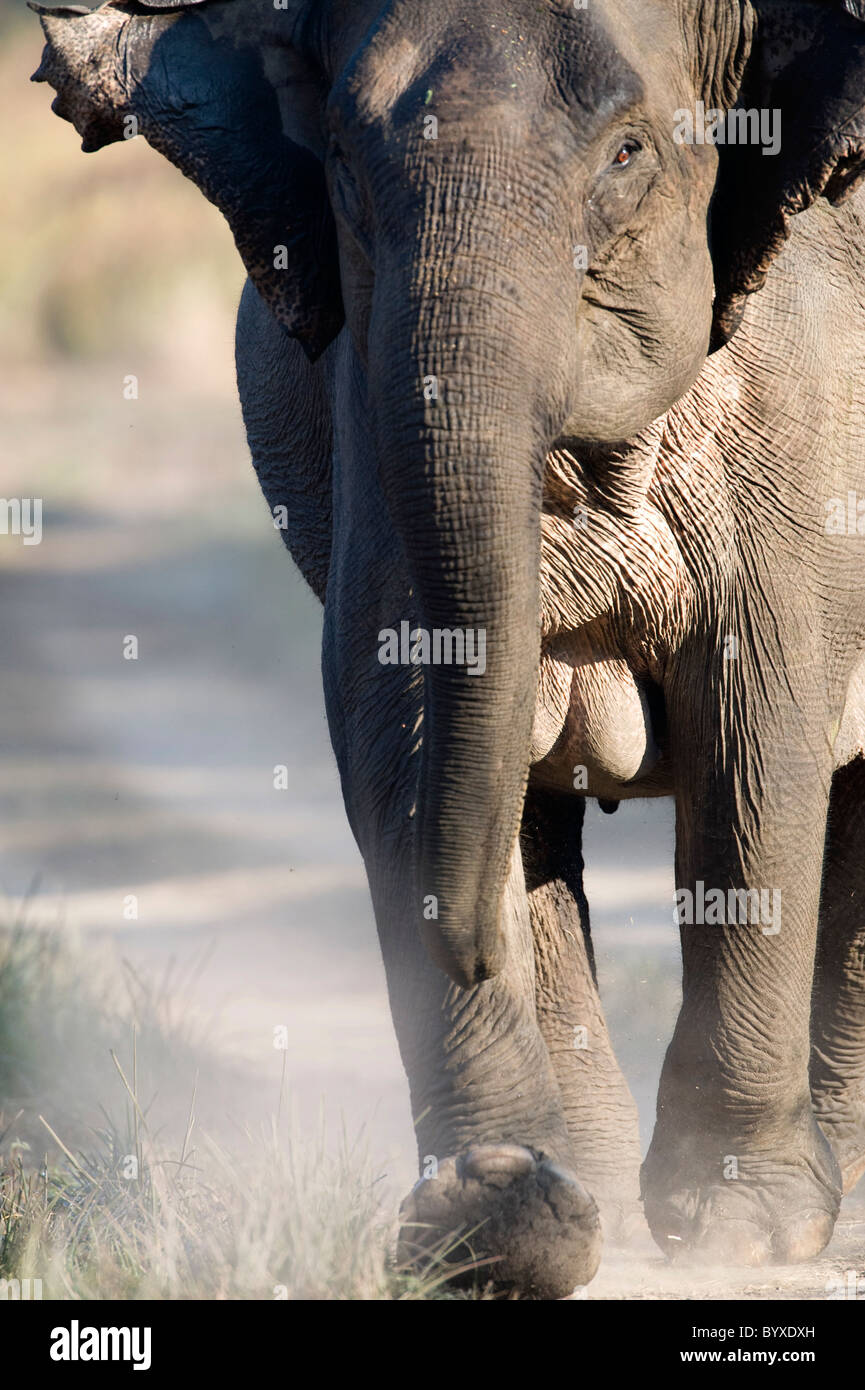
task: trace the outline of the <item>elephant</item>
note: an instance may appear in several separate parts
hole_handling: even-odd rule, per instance
[[[326,711],[348,819],[365,864],[418,1138],[421,1177],[402,1205],[399,1259],[432,1260],[457,1231],[455,1278],[473,1261],[496,1295],[559,1300],[594,1278],[602,1247],[642,1209],[659,1248],[677,1259],[761,1264],[812,1259],[830,1240],[842,1196],[865,1171],[865,523],[857,489],[865,484],[865,196],[865,4],[859,0],[446,0],[108,0],[96,10],[36,6],[48,41],[37,74],[90,151],[139,132],[224,212],[248,275],[237,318],[237,378],[253,466],[293,558],[324,608],[322,666]],[[674,797],[683,1001],[661,1072],[654,1135],[642,1163],[634,1104],[615,1058],[599,998],[583,879],[582,824],[587,797],[611,812],[624,798]]]

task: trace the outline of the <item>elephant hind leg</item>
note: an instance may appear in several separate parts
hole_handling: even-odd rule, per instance
[[[861,757],[834,773],[827,834],[812,1012],[811,1091],[815,1114],[838,1159],[845,1192],[850,1192],[865,1172],[865,761]]]
[[[613,1052],[597,988],[586,898],[583,891],[581,841],[585,799],[529,789],[523,818],[522,845],[535,957],[535,993],[538,1022],[556,1075],[578,1176],[595,1196],[609,1235],[625,1235],[634,1224],[639,1210],[640,1147],[637,1109]]]

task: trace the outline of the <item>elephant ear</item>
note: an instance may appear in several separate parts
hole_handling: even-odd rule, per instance
[[[94,11],[71,5],[54,10],[35,4],[47,41],[34,81],[47,81],[58,94],[51,109],[74,124],[86,152],[139,133],[183,172],[226,217],[248,274],[276,318],[315,361],[337,334],[343,322],[335,228],[320,155],[320,121],[324,95],[293,42],[306,7],[302,0],[289,0],[278,10],[267,0],[108,0]]]
[[[719,146],[719,171],[710,213],[710,238],[716,282],[712,351],[725,344],[739,327],[749,295],[762,289],[773,262],[789,235],[791,218],[812,206],[821,195],[834,205],[847,199],[865,178],[865,0],[755,0],[748,22],[752,35],[735,102],[736,108],[769,112],[780,127],[780,149],[767,155],[758,144]],[[743,15],[752,7],[742,0]]]

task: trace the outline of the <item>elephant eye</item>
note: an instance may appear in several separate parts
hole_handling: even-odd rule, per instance
[[[629,139],[622,144],[615,156],[613,161],[613,165],[618,168],[623,168],[628,166],[631,162],[634,155],[639,152],[642,147],[637,140]]]

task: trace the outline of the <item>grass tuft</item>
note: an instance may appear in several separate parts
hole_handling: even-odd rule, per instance
[[[417,1271],[398,1267],[394,1261],[395,1217],[363,1139],[330,1141],[323,1119],[314,1138],[300,1138],[281,1093],[275,1115],[255,1128],[236,1124],[230,1139],[201,1128],[197,1115],[200,1070],[214,1061],[179,1024],[167,990],[135,977],[129,981],[125,1008],[111,979],[88,973],[66,934],[22,927],[0,934],[0,1099],[6,1110],[0,1113],[0,1279],[41,1280],[43,1299],[138,1299],[443,1300],[492,1297],[480,1287],[456,1292],[444,1282],[453,1241],[441,1241]],[[188,1068],[187,1102],[173,1142],[156,1123],[143,1086],[156,1089],[182,1061]],[[78,1142],[68,1139],[54,1110],[79,1118],[95,1105],[102,1113]]]

